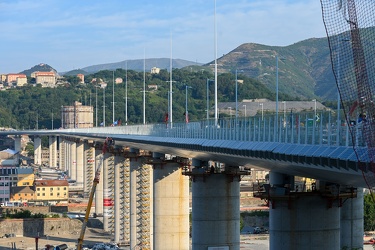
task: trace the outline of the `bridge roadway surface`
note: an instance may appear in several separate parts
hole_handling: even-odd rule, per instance
[[[222,128],[208,128],[198,124],[193,125],[189,128],[183,125],[167,128],[165,124],[157,125],[139,125],[112,127],[101,127],[81,129],[69,129],[47,130],[1,131],[0,134],[7,135],[19,135],[26,134],[32,136],[61,136],[91,140],[101,143],[108,137],[112,137],[115,141],[115,145],[120,146],[136,148],[154,152],[207,161],[212,160],[235,166],[242,166],[246,168],[255,168],[273,171],[294,176],[306,177],[354,187],[367,187],[362,172],[359,168],[356,154],[352,146],[346,146],[322,144],[321,129],[316,131],[316,136],[320,136],[320,141],[308,143],[307,136],[315,133],[307,130],[304,132],[298,127],[299,139],[291,139],[292,143],[284,142],[272,142],[272,135],[267,137],[269,141],[260,141],[262,135],[257,135],[267,130],[252,132],[252,128],[237,129],[227,128],[221,124]],[[364,156],[367,152],[365,148],[357,148]],[[287,137],[293,138],[293,133],[289,132],[289,136],[285,137],[287,142]],[[268,128],[267,134],[272,134],[273,130]],[[294,143],[300,141],[305,138],[306,143]]]

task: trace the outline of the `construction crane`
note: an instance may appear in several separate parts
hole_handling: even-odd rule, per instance
[[[79,238],[78,239],[77,250],[82,250],[83,243],[85,232],[87,225],[91,208],[92,206],[93,200],[97,185],[99,182],[100,178],[101,168],[103,164],[104,155],[107,151],[109,146],[110,146],[114,143],[113,142],[112,138],[106,138],[106,139],[103,145],[101,154],[99,160],[99,164],[96,170],[91,191],[90,192],[88,203],[87,207],[86,212],[82,226]]]

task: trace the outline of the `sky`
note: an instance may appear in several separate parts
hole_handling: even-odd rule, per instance
[[[157,1],[135,0],[16,0],[0,0],[0,26],[1,30],[0,47],[0,73],[17,73],[41,63],[49,64],[59,72],[63,72],[99,64],[119,62],[127,60],[149,58],[165,58],[182,59],[202,63],[207,63],[215,59],[215,40],[217,44],[217,57],[222,56],[244,43],[256,43],[274,46],[286,46],[310,38],[320,38],[326,36],[322,18],[320,0],[216,0],[216,13],[215,9],[215,0],[161,0]]]

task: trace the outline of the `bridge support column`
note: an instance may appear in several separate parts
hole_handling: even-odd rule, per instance
[[[65,163],[66,159],[66,147],[64,137],[60,136],[59,139],[59,169],[63,171],[66,171],[66,167]]]
[[[113,185],[113,180],[112,175],[110,171],[111,168],[113,168],[113,155],[110,153],[106,153],[104,154],[103,165],[103,172],[102,170],[103,176],[103,227],[104,231],[109,232],[110,230],[110,221],[112,216],[113,218],[113,213],[112,209],[113,205],[113,190],[111,187],[112,183]]]
[[[288,195],[288,188],[284,188],[285,184],[290,185],[292,177],[277,173],[270,172],[270,182],[272,186],[269,192],[271,202],[269,220],[270,226],[269,230],[270,238],[270,250],[286,249],[295,250],[307,249],[311,250],[330,249],[340,250],[340,210],[338,201],[322,196],[320,192],[296,193],[296,195]]]
[[[153,212],[152,209],[153,204],[152,202],[153,192],[151,182],[152,184],[152,170],[150,165],[146,163],[146,159],[144,157],[140,158],[132,158],[130,163],[131,173],[131,239],[130,246],[132,250],[134,247],[142,249],[153,249],[152,242],[152,230],[153,226],[152,217]]]
[[[358,187],[357,192],[357,197],[355,198],[347,199],[343,204],[341,208],[341,218],[340,229],[341,234],[340,249],[362,249],[363,245],[363,232],[364,234],[363,216],[364,212],[363,189]]]
[[[87,141],[84,145],[84,161],[86,165],[85,164],[84,171],[84,189],[85,196],[88,196],[91,191],[93,183],[93,181],[96,169],[95,168],[95,147],[91,144],[93,143],[87,143]]]
[[[83,141],[79,141],[76,145],[76,185],[82,187],[83,187],[84,182],[83,178],[84,172],[84,143]]]
[[[100,148],[99,150],[95,150],[95,169],[99,169],[97,168],[101,165],[99,182],[97,185],[95,195],[95,214],[99,216],[99,215],[103,215],[103,172],[102,151]]]
[[[189,240],[189,180],[187,176],[183,176],[180,164],[173,162],[162,162],[161,158],[154,155],[153,163],[154,169],[154,176],[153,180],[154,190],[154,249],[184,249],[188,250],[190,245]]]
[[[41,156],[42,147],[41,142],[41,138],[39,136],[35,136],[34,139],[34,164],[39,165],[43,164],[42,163]]]
[[[18,135],[17,134],[14,138],[15,142],[15,146],[14,144],[15,150],[16,152],[20,152],[21,154],[21,140],[22,136]]]
[[[49,166],[52,167],[57,167],[57,137],[55,136],[49,136]]]
[[[77,156],[76,158],[77,154],[76,143],[77,142],[69,141],[70,155],[70,159],[69,163],[70,167],[70,172],[69,172],[71,180],[77,180]]]
[[[137,243],[137,174],[142,163],[141,163],[140,159],[136,158],[131,158],[130,161],[130,249],[136,249]],[[138,155],[139,154],[139,150],[135,149],[131,149],[130,152]]]
[[[115,177],[114,182],[115,186],[114,201],[114,214],[115,218],[114,225],[115,230],[114,235],[115,243],[119,243],[130,244],[130,159],[118,154],[115,158]]]
[[[233,250],[240,250],[240,176],[237,171],[231,172],[239,168],[227,169],[220,173],[210,173],[201,168],[194,168],[191,174],[193,179],[192,188],[192,248],[195,250],[205,250],[211,247],[223,248]]]

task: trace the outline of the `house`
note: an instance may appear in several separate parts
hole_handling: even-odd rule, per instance
[[[11,187],[11,189],[9,201],[13,202],[17,202],[24,203],[29,201],[34,200],[34,193],[35,193],[32,186],[22,186],[18,187]]]
[[[69,192],[69,185],[67,180],[35,180],[34,183],[34,187],[33,185],[35,192],[34,201],[38,203],[51,204],[55,204],[61,202],[66,203],[64,202],[68,202]]]

